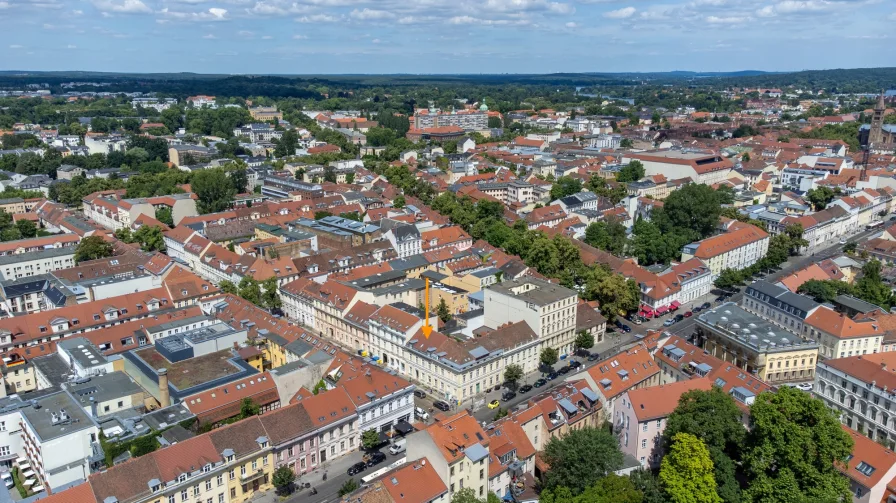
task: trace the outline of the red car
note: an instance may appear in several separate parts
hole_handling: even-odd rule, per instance
[[[684,317],[691,317],[693,313],[690,311],[688,311],[684,313]]]

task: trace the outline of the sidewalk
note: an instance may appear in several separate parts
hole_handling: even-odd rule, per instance
[[[301,484],[310,483],[313,488],[335,479],[338,476],[346,474],[349,467],[362,460],[364,453],[360,451],[354,451],[346,455],[325,463],[314,470],[296,477],[296,485]],[[328,480],[324,483],[323,476],[326,472]]]

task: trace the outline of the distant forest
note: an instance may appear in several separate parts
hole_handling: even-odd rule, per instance
[[[182,73],[166,74],[141,74],[86,72],[26,72],[0,71],[0,89],[20,88],[28,84],[48,84],[54,93],[63,92],[62,84],[72,82],[96,82],[110,84],[102,87],[84,86],[73,89],[120,92],[131,91],[153,91],[164,95],[179,96],[210,94],[221,96],[264,96],[275,98],[323,99],[321,89],[335,89],[344,90],[372,88],[445,86],[454,87],[475,86],[490,87],[513,86],[556,86],[565,88],[586,87],[593,92],[611,92],[617,95],[628,94],[634,87],[662,85],[712,89],[716,90],[731,87],[794,87],[838,93],[876,92],[881,89],[896,87],[896,68],[868,68],[801,71],[786,73],[769,73],[757,71],[718,73],[681,72],[641,73],[566,73],[535,75],[512,74],[450,75],[367,75],[235,76]]]

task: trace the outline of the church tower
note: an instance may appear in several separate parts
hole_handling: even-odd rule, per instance
[[[884,99],[884,91],[882,90],[877,103],[874,109],[870,128],[870,132],[868,141],[869,145],[879,145],[884,142],[882,125],[884,120],[884,114],[886,109],[886,105]]]

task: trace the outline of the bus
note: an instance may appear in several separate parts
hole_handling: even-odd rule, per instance
[[[882,221],[875,221],[877,222],[873,222],[866,225],[866,230],[872,230],[883,226],[884,222]]]

